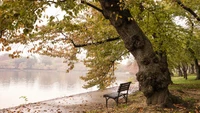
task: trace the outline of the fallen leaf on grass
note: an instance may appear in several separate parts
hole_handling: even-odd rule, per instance
[[[31,109],[28,109],[28,111],[29,113]]]
[[[179,104],[174,104],[175,107],[182,109],[187,109],[185,107]]]

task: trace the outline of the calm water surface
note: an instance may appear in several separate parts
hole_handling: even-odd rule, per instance
[[[23,71],[17,70],[6,70],[0,69],[0,109],[5,108],[16,106],[22,104],[33,102],[41,101],[59,97],[72,95],[90,91],[98,90],[96,88],[84,89],[82,88],[83,84],[86,84],[78,77],[85,75],[87,71],[72,71],[69,73],[53,71],[33,71],[27,70]],[[116,73],[117,79],[116,83],[119,84],[119,83],[127,81],[130,77],[134,77],[131,75],[125,72],[118,72]],[[25,96],[28,100],[27,103],[24,99],[19,97]]]

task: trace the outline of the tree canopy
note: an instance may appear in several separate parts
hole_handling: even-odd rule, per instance
[[[101,7],[98,0],[83,1],[77,0],[49,0],[43,1],[37,0],[33,1],[25,0],[10,1],[4,0],[0,7],[0,35],[1,51],[11,51],[10,57],[15,58],[19,57],[23,53],[25,49],[21,49],[13,48],[13,45],[20,44],[30,53],[34,53],[56,57],[64,57],[69,66],[67,70],[73,69],[74,63],[78,60],[76,55],[80,53],[82,49],[86,50],[86,59],[84,59],[84,63],[89,69],[87,76],[81,78],[89,83],[84,86],[86,88],[94,86],[98,86],[100,88],[105,88],[115,81],[114,72],[117,62],[123,58],[129,56],[129,51],[125,48],[124,43],[115,29],[105,17],[101,10]],[[191,53],[189,53],[188,48],[190,48],[194,51],[194,55],[199,59],[200,52],[198,48],[200,39],[199,34],[199,25],[200,21],[199,19],[200,11],[199,7],[200,1],[196,0],[191,1],[189,0],[164,0],[160,1],[156,0],[125,0],[127,1],[120,0],[120,4],[122,9],[128,8],[140,27],[152,43],[154,50],[159,53],[161,51],[166,53],[168,59],[169,67],[172,68],[176,67],[181,62],[191,63]],[[44,12],[49,8],[56,8],[60,9],[63,16],[62,18],[55,15],[48,15],[49,12]],[[115,19],[123,18],[119,14]],[[93,4],[96,8],[90,6],[87,3]],[[181,25],[176,23],[181,21]],[[131,21],[132,17],[129,18]]]

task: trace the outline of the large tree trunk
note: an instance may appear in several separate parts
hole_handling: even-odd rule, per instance
[[[171,79],[171,75],[173,74],[171,74],[169,69],[168,68],[167,56],[166,52],[160,51],[161,52],[157,52],[157,54],[160,60],[160,65],[162,65],[164,69],[167,69],[165,73],[165,74],[168,78],[168,79],[170,82],[170,84],[174,84],[173,83]]]
[[[180,63],[177,67],[178,73],[179,76],[183,76],[183,72],[182,71]]]
[[[195,72],[195,67],[194,69],[195,65],[193,64],[191,64],[189,68],[189,72],[190,74],[194,74]]]
[[[198,62],[198,60],[195,55],[195,52],[190,48],[188,49],[194,59],[194,63],[196,71],[197,76],[196,79],[196,80],[200,80],[200,66]]]
[[[119,0],[100,0],[101,6],[103,11],[101,12],[104,14],[105,18],[109,19],[111,23],[116,29],[119,34],[123,40],[125,44],[125,46],[132,54],[135,58],[137,62],[139,67],[139,71],[137,74],[137,80],[139,81],[140,87],[147,99],[147,104],[160,105],[165,106],[163,107],[168,107],[172,104],[170,97],[171,97],[170,93],[168,89],[168,86],[171,82],[168,68],[167,68],[166,64],[163,64],[161,60],[157,57],[152,47],[151,43],[137,24],[135,20],[132,17],[129,10],[125,9],[123,9],[118,5],[122,5],[124,4],[120,4]]]
[[[200,67],[198,63],[198,61],[195,57],[194,61],[195,61],[196,74],[197,74],[196,80],[200,80]]]
[[[160,61],[160,65],[164,66],[161,68],[166,68],[164,69],[168,68],[167,56],[166,51],[160,50],[154,52],[156,53],[156,54],[160,60],[158,61]],[[171,79],[171,78],[170,74],[171,76],[169,69],[167,69],[165,73],[165,76],[166,74],[169,80],[170,80],[171,84],[173,83]],[[155,32],[153,35],[152,35],[154,39],[155,39],[159,38]],[[164,41],[161,41],[158,46],[160,48],[162,48],[163,44]]]

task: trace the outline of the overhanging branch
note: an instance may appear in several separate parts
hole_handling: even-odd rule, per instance
[[[89,3],[84,0],[81,0],[81,3],[85,4],[95,9],[103,14],[103,10],[97,7],[92,4]]]
[[[76,44],[73,42],[72,42],[74,46],[74,47],[79,48],[80,47],[84,47],[92,45],[97,45],[102,44],[106,42],[111,42],[117,40],[121,39],[119,38],[121,37],[114,37],[116,38],[111,38],[104,40],[93,43],[80,44]]]
[[[93,43],[80,44],[76,44],[73,42],[72,42],[75,48],[76,47],[83,47],[93,45],[97,45],[102,44],[106,42],[111,42],[117,40],[121,39],[119,38],[121,37],[114,37],[116,38],[111,38],[104,40]]]
[[[67,38],[67,36],[62,32],[60,33],[64,36],[65,36],[66,39],[64,40],[69,40],[73,45],[75,48],[85,47],[88,46],[93,45],[97,45],[102,44],[106,42],[111,42],[117,40],[121,39],[120,38],[119,36],[114,38],[109,38],[105,40],[100,41],[93,43],[77,44],[72,40],[73,39]]]
[[[182,0],[175,0],[178,4],[179,5],[185,10],[189,12],[191,14],[199,21],[200,21],[200,17],[190,8],[184,5],[181,1]]]

